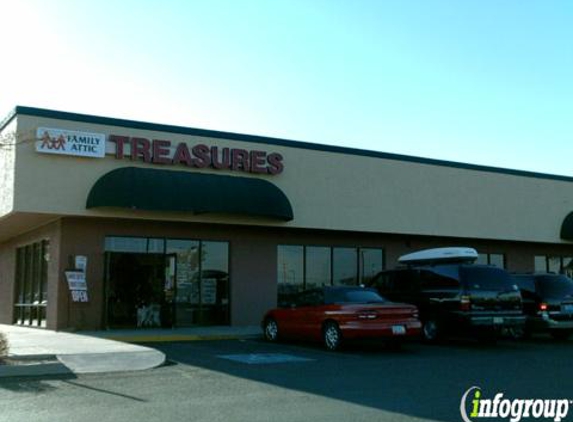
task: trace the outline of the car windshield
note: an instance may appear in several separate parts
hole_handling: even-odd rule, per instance
[[[539,294],[544,298],[560,299],[566,296],[573,295],[573,280],[565,276],[541,276],[537,278],[537,286]]]
[[[502,292],[507,291],[516,290],[517,288],[513,279],[510,274],[500,268],[483,266],[463,266],[460,268],[460,272],[464,285],[467,290],[496,291]]]
[[[382,303],[386,300],[380,296],[375,290],[359,288],[355,289],[333,289],[327,292],[327,303]]]

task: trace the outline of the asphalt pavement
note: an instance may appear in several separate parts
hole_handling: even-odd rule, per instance
[[[556,342],[547,336],[521,342],[505,340],[495,345],[483,345],[475,341],[460,339],[433,346],[416,343],[406,344],[400,351],[380,345],[350,345],[339,352],[327,352],[318,344],[287,342],[275,344],[256,339],[212,341],[170,342],[151,344],[166,354],[166,364],[152,370],[90,374],[52,378],[0,379],[0,421],[71,422],[79,421],[88,422],[136,420],[142,422],[163,420],[176,421],[323,422],[362,422],[383,421],[394,422],[461,421],[460,408],[465,391],[475,386],[480,387],[484,399],[492,399],[501,392],[508,399],[573,399],[573,373],[570,364],[572,342]],[[476,420],[509,422],[510,418],[472,418]],[[573,420],[573,403],[568,415],[563,421]],[[523,422],[554,419],[521,418]]]

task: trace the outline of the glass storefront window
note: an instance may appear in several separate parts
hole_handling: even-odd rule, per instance
[[[49,257],[49,240],[44,240],[39,242],[21,247],[16,249],[16,267],[14,315],[14,322],[18,324],[45,327],[46,323],[47,287],[47,269]]]
[[[534,256],[534,264],[536,272],[552,272],[558,274],[563,274],[573,278],[573,257],[567,256]]]
[[[225,242],[219,242],[205,241],[201,243],[201,276],[200,295],[202,308],[201,311],[201,320],[216,324],[226,324],[229,320],[229,298],[230,300],[228,265],[229,261],[228,252],[228,244]]]
[[[306,247],[305,267],[306,283],[306,289],[310,289],[312,288],[331,284],[331,248],[327,247]]]
[[[185,240],[167,240],[166,245],[166,253],[169,255],[173,254],[177,257],[173,265],[175,268],[175,273],[176,295],[175,299],[176,303],[199,304],[199,241]],[[177,318],[192,319],[192,316],[186,317],[178,312]]]
[[[125,237],[121,237],[109,236],[105,238],[105,251],[108,252],[140,253],[147,253],[147,238]]]
[[[483,253],[479,253],[478,256],[478,258],[475,263],[481,265],[488,265],[488,255]]]
[[[369,248],[287,245],[279,245],[277,249],[277,271],[278,293],[278,304],[284,306],[291,302],[295,294],[301,291],[325,285],[350,285],[365,284],[384,268],[384,256],[382,248]]]
[[[199,312],[200,296],[200,255],[200,242],[191,240],[167,240],[166,245],[166,254],[169,256],[174,255],[175,259],[169,262],[169,271],[172,272],[174,266],[175,274],[175,324],[182,326],[197,324],[200,318]]]
[[[24,277],[22,285],[23,291],[24,303],[28,304],[32,303],[32,285],[33,269],[33,265],[32,246],[30,245],[25,247],[24,248],[25,258],[26,260],[24,270]]]
[[[555,256],[550,256],[548,257],[547,258],[547,267],[549,272],[558,273],[560,272],[561,268],[561,257]]]
[[[304,289],[304,247],[295,245],[279,245],[277,249],[277,269],[278,291],[278,301],[279,305],[285,305],[292,302],[296,294]]]
[[[360,284],[366,284],[378,273],[383,270],[384,266],[383,257],[383,253],[382,249],[368,248],[359,248],[359,280]]]
[[[357,248],[333,248],[333,285],[357,285]]]
[[[501,268],[505,268],[505,258],[503,254],[489,254],[489,264]]]
[[[500,268],[505,268],[505,254],[487,253],[478,253],[478,259],[474,263],[481,265],[489,265],[496,266]]]
[[[161,254],[164,253],[165,249],[165,239],[151,238],[149,240],[148,238],[147,252],[150,253],[157,253]]]
[[[108,325],[115,326],[167,327],[172,325],[179,326],[228,324],[230,319],[229,258],[229,243],[225,242],[183,239],[146,238],[109,236],[105,240],[105,249],[107,253],[108,272],[106,277],[108,312]],[[158,294],[143,295],[150,287]],[[126,296],[118,299],[118,292]]]
[[[534,259],[534,271],[537,272],[546,272],[547,270],[547,266],[546,257],[544,256],[535,256]]]
[[[31,286],[31,296],[32,304],[36,305],[40,303],[40,282],[42,261],[43,259],[41,249],[41,243],[37,242],[32,245],[32,262],[33,272]]]
[[[203,272],[210,271],[218,271],[228,275],[228,244],[225,242],[202,241],[201,256],[202,270]]]
[[[304,250],[303,246],[283,245],[279,245],[277,254],[278,280],[279,286],[291,285],[296,286],[300,285],[302,287],[304,280]]]
[[[571,257],[563,257],[563,261],[562,268],[561,272],[567,276],[568,277],[573,277],[573,258]]]

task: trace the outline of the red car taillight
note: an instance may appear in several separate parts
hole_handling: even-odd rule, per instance
[[[539,306],[539,311],[544,312],[546,312],[548,309],[548,304],[546,303],[540,303]]]
[[[470,297],[465,295],[462,295],[460,299],[460,310],[463,311],[469,311],[471,308],[471,304]]]

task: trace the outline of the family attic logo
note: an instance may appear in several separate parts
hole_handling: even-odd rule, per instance
[[[567,416],[570,406],[573,401],[568,399],[510,399],[504,398],[504,393],[500,392],[495,394],[493,399],[487,399],[482,397],[482,391],[480,387],[474,386],[466,391],[462,397],[460,404],[460,413],[464,422],[473,422],[488,418],[509,419],[510,422],[519,422],[525,418],[552,420],[555,422],[560,422]]]
[[[43,153],[66,155],[70,155],[82,157],[91,157],[104,158],[106,151],[106,135],[99,133],[84,132],[69,130],[39,127],[37,128],[36,151]]]
[[[66,141],[65,137],[61,134],[57,137],[51,137],[47,131],[45,131],[41,139],[41,144],[40,149],[57,150],[65,150]]]

